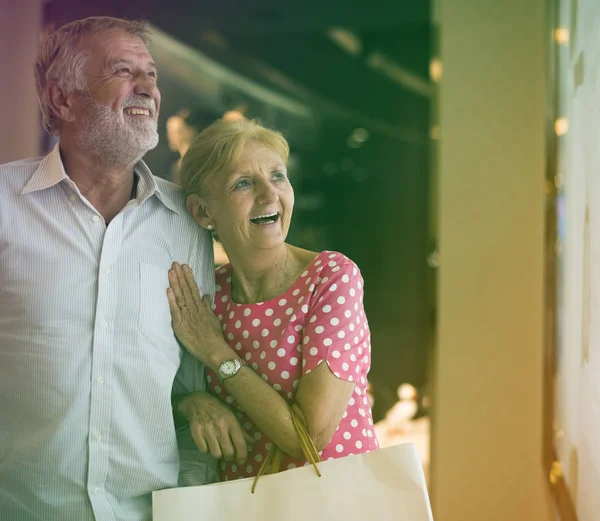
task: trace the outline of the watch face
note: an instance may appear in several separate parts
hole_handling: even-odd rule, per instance
[[[221,370],[222,374],[226,375],[230,375],[234,373],[236,369],[236,365],[235,361],[231,360],[229,360],[224,362],[221,366]]]

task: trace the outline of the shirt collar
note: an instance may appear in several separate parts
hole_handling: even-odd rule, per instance
[[[76,186],[66,173],[61,158],[59,144],[57,143],[53,149],[47,156],[43,158],[38,167],[30,179],[21,192],[21,195],[50,188],[64,181],[73,189],[79,192]],[[134,166],[134,171],[138,177],[137,191],[135,200],[139,206],[147,199],[153,195],[156,195],[160,202],[179,215],[180,211],[166,192],[161,189],[145,162],[141,160]]]

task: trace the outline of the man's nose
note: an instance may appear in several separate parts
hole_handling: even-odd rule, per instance
[[[154,98],[155,92],[157,88],[155,81],[149,77],[147,73],[140,73],[136,76],[135,83],[134,92],[139,95],[150,98]]]

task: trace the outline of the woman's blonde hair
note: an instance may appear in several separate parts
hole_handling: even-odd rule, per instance
[[[289,145],[281,133],[264,127],[258,122],[254,120],[221,120],[216,121],[198,134],[183,157],[181,165],[181,179],[182,185],[187,195],[198,194],[202,195],[205,191],[204,183],[210,175],[218,173],[227,175],[235,170],[239,157],[246,142],[251,141],[256,141],[275,151],[286,165],[289,157]]]

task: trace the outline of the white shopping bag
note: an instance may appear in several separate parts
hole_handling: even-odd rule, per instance
[[[311,465],[261,477],[258,482],[255,493],[251,493],[253,478],[249,478],[209,485],[164,490],[153,493],[153,521],[366,521],[370,519],[381,521],[433,521],[424,475],[415,447],[409,443],[361,454],[318,463],[322,477],[317,476]]]

